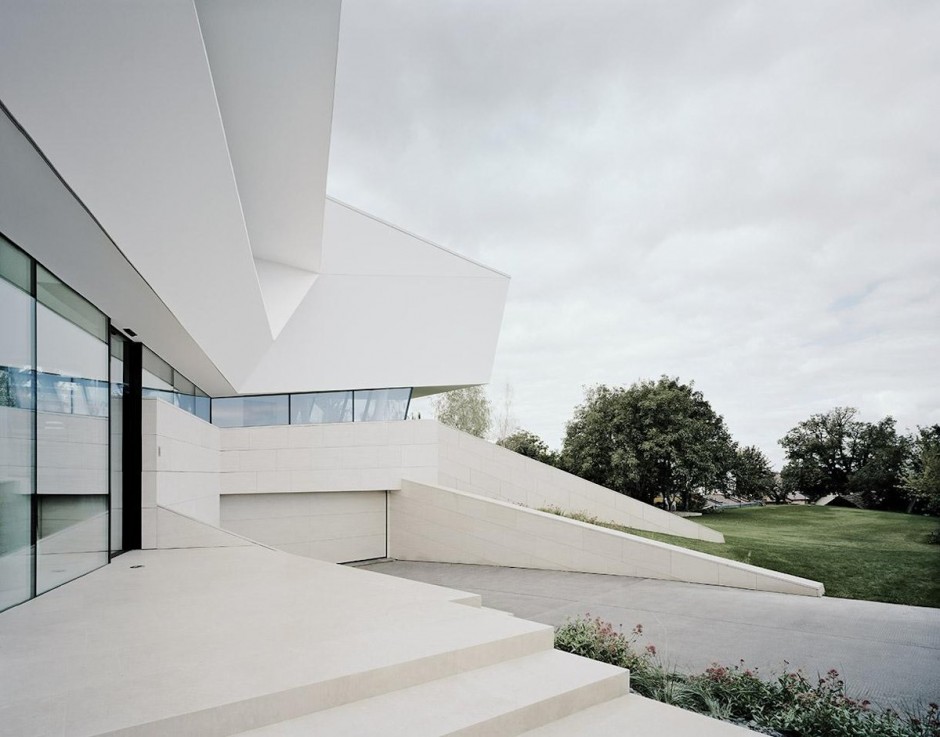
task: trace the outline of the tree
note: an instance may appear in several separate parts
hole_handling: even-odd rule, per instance
[[[908,441],[896,432],[894,419],[889,416],[875,424],[857,420],[857,409],[849,407],[837,407],[828,412],[814,415],[790,430],[780,442],[785,451],[787,461],[781,473],[784,486],[789,492],[800,491],[813,501],[830,494],[861,493],[869,506],[885,508],[902,508],[905,502],[902,480],[908,452]]]
[[[851,441],[850,450],[853,468],[848,484],[849,493],[861,493],[869,506],[885,509],[903,509],[908,506],[909,501],[904,485],[904,473],[910,459],[910,439],[897,433],[894,419],[889,416],[876,423],[861,423]]]
[[[813,501],[830,494],[846,493],[851,467],[849,455],[849,439],[854,431],[856,409],[847,407],[837,407],[827,413],[814,415],[790,430],[779,442],[784,449],[787,461],[781,473],[784,488],[788,492],[801,492]]]
[[[940,515],[940,424],[927,427],[918,428],[919,433],[913,440],[911,461],[904,478],[904,487],[912,499],[928,514]]]
[[[543,440],[533,433],[525,430],[518,430],[512,434],[498,441],[497,444],[522,455],[550,465],[556,465],[557,460],[556,455]]]
[[[724,422],[693,384],[682,384],[678,379],[664,376],[657,381],[641,381],[625,389],[598,385],[587,389],[584,402],[576,408],[573,419],[568,423],[561,456],[561,465],[567,470],[588,480],[649,503],[661,494],[667,507],[679,506],[688,509],[695,492],[727,488],[734,460],[734,448]]]
[[[736,496],[744,499],[757,500],[762,500],[768,497],[775,498],[776,484],[776,477],[767,456],[756,446],[748,446],[735,448],[735,460],[732,472],[733,490]]]
[[[472,386],[446,392],[438,396],[434,403],[435,414],[438,421],[459,430],[482,438],[486,436],[490,429],[492,412],[490,403],[483,386]]]

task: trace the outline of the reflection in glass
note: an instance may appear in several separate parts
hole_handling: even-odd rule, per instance
[[[77,377],[63,376],[42,372],[37,374],[37,409],[41,412],[87,415],[101,417],[108,417],[108,382],[103,380],[88,379]]]
[[[348,422],[352,420],[352,391],[299,394],[294,394],[290,396],[291,424],[312,424]]]
[[[212,404],[212,418],[213,424],[223,427],[243,427],[273,425],[287,425],[289,420],[288,395],[268,395],[270,396],[236,397],[213,399]]]
[[[36,592],[41,593],[107,563],[108,559],[109,418],[108,411],[110,389],[108,379],[110,357],[106,333],[107,320],[99,311],[47,272],[43,271],[41,284],[37,268],[37,295],[42,303],[36,305],[37,427],[36,479],[39,504]]]
[[[32,267],[30,258],[13,246],[0,235],[0,276],[11,284],[18,287],[27,294],[31,294]]]
[[[32,366],[33,362],[32,330],[34,302],[29,293],[30,267],[29,259],[0,239],[0,315],[3,321],[0,336],[0,611],[30,598],[32,594],[31,503],[33,491],[32,470],[34,458]]]
[[[235,427],[289,424],[313,424],[351,422],[394,421],[406,419],[412,389],[408,388],[306,393],[295,394],[216,398],[211,400],[212,423],[222,427]]]
[[[36,297],[39,302],[61,317],[78,327],[85,333],[101,342],[108,342],[108,321],[106,316],[44,268],[36,264]],[[75,360],[80,360],[81,356],[76,354],[71,357]]]
[[[209,397],[205,396],[201,396],[197,394],[194,398],[194,409],[193,414],[206,422],[210,422],[211,412],[211,401]]]
[[[40,494],[39,499],[39,540],[37,546],[37,595],[106,564],[108,560],[108,499],[106,495],[53,494]]]
[[[171,366],[145,346],[142,348],[142,363],[143,367],[142,378],[142,387],[156,389],[169,391],[173,391],[173,370]]]
[[[124,358],[125,338],[113,332],[111,336],[110,363],[110,469],[111,494],[110,499],[110,547],[112,553],[123,550],[123,422],[124,398],[126,386],[124,380]]]
[[[210,418],[210,400],[199,388],[158,356],[147,348],[143,346],[142,394],[144,398],[156,398],[173,405],[208,422]]]
[[[395,388],[391,389],[355,391],[355,414],[354,421],[359,422],[399,420],[405,420],[411,392],[409,388]]]

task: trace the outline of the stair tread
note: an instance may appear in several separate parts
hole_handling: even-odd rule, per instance
[[[382,694],[405,686],[469,671],[510,659],[551,650],[552,627],[448,602],[425,602],[407,610],[375,613],[373,627],[353,627],[349,633],[332,632],[313,647],[299,642],[294,649],[285,651],[280,661],[263,660],[263,654],[249,649],[232,658],[232,679],[218,679],[217,670],[208,669],[200,687],[177,693],[168,707],[160,690],[142,687],[136,680],[124,686],[140,695],[128,705],[126,714],[115,711],[95,715],[85,734],[99,734],[119,727],[160,733],[178,732],[201,735],[211,724],[224,722],[240,730],[281,717],[295,717]]]
[[[448,677],[241,733],[237,737],[296,737],[319,734],[342,736],[378,733],[414,737],[472,733],[465,730],[491,723],[481,734],[517,733],[521,730],[624,693],[628,682],[627,671],[608,665],[553,650],[542,652]],[[543,716],[529,712],[519,717],[519,727],[512,729],[513,717],[529,707],[548,704],[554,700],[566,701],[568,705],[556,705],[556,709],[546,708]],[[491,721],[501,718],[505,721],[498,727]]]
[[[591,707],[549,724],[524,732],[521,737],[571,737],[575,735],[590,735],[594,737],[647,737],[651,735],[694,735],[698,737],[753,737],[756,733],[748,729],[633,694],[629,694]]]

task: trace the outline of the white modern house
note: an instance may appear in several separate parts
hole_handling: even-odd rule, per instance
[[[718,533],[430,421],[407,421],[410,399],[489,380],[509,277],[328,197],[326,187],[340,10],[339,0],[159,0],[2,0],[0,18],[0,611],[0,735],[79,735],[388,734],[399,720],[403,734],[573,734],[586,725],[675,721],[675,733],[732,734],[735,729],[627,696],[627,673],[551,650],[552,629],[480,608],[478,597],[335,565],[385,557],[610,573],[819,596],[819,584],[538,512],[545,505],[586,511],[627,526],[720,542]]]

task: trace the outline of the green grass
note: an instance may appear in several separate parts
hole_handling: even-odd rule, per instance
[[[822,582],[828,596],[935,607],[940,607],[940,546],[927,543],[928,536],[938,525],[937,519],[899,513],[811,506],[737,508],[694,519],[725,535],[725,544],[712,543],[630,529],[577,515],[566,515],[652,539]]]

